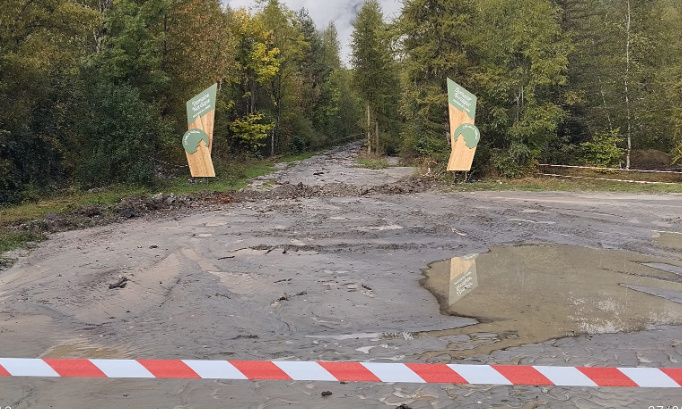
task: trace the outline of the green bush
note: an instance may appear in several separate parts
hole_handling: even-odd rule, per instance
[[[141,100],[137,91],[128,85],[115,85],[108,83],[95,85],[87,97],[89,112],[82,120],[80,126],[82,133],[82,155],[80,159],[80,168],[77,174],[79,181],[86,187],[109,185],[115,183],[151,183],[154,178],[154,164],[150,159],[158,147],[160,124],[154,108]]]
[[[673,164],[682,164],[682,108],[677,109],[676,115],[673,120],[675,132],[674,142],[676,146],[673,149],[671,153],[673,158],[672,161]]]
[[[492,163],[497,173],[501,176],[512,178],[521,177],[525,175],[532,163],[533,155],[531,149],[524,144],[517,142],[512,142],[512,143],[508,150],[496,149],[491,150],[491,157]]]
[[[316,132],[310,119],[301,114],[288,114],[283,117],[281,127],[281,131],[282,143],[287,144],[282,147],[282,151],[289,153],[300,153],[310,149],[316,149],[324,145],[323,138]]]
[[[583,156],[585,164],[593,166],[611,168],[620,167],[625,150],[617,146],[624,140],[619,135],[619,129],[605,132],[596,132],[592,142],[587,142],[580,144],[583,151]]]
[[[256,152],[266,146],[267,139],[269,134],[275,125],[266,120],[263,114],[255,114],[249,115],[233,120],[229,127],[235,141],[242,151],[247,152]]]

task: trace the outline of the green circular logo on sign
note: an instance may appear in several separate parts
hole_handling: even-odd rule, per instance
[[[203,140],[207,148],[210,143],[209,137],[203,130],[199,129],[194,129],[186,132],[182,139],[182,143],[185,150],[188,154],[194,154],[197,150],[201,141]]]
[[[459,134],[463,136],[466,146],[470,149],[475,149],[480,141],[480,131],[475,125],[471,124],[461,124],[456,130],[454,134],[456,141],[459,137]]]

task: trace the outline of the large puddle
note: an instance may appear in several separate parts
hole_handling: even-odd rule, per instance
[[[665,247],[673,249],[682,249],[682,233],[670,232],[659,232],[658,236],[656,240],[659,244]]]
[[[447,353],[456,358],[489,353],[494,350],[568,336],[639,331],[653,325],[668,324],[682,324],[682,262],[659,259],[629,252],[600,250],[564,245],[527,245],[515,247],[494,247],[486,254],[473,254],[433,263],[425,270],[422,285],[436,296],[444,314],[476,318],[479,324],[463,328],[437,332],[438,336],[453,336],[454,340],[447,351],[431,354]]]

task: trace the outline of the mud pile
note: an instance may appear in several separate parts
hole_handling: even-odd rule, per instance
[[[278,200],[311,198],[324,197],[358,197],[376,194],[402,194],[421,193],[436,187],[436,182],[431,180],[412,178],[403,181],[375,186],[359,186],[343,183],[331,183],[319,186],[317,185],[308,185],[301,183],[296,184],[284,183],[270,190],[263,191],[253,190],[247,190],[238,192],[233,195],[234,201],[250,201],[267,200],[271,199]]]

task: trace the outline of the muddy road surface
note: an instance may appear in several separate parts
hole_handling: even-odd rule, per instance
[[[60,358],[350,361],[644,367],[682,367],[682,195],[610,193],[449,192],[413,178],[413,168],[370,170],[352,167],[359,146],[350,146],[291,165],[282,165],[277,173],[255,180],[251,190],[237,194],[234,202],[212,211],[190,211],[161,219],[150,217],[92,229],[61,233],[22,256],[13,268],[0,272],[0,358]],[[680,390],[644,389],[474,386],[260,381],[56,379],[0,377],[0,406],[13,408],[399,408],[631,408],[682,406]]]

